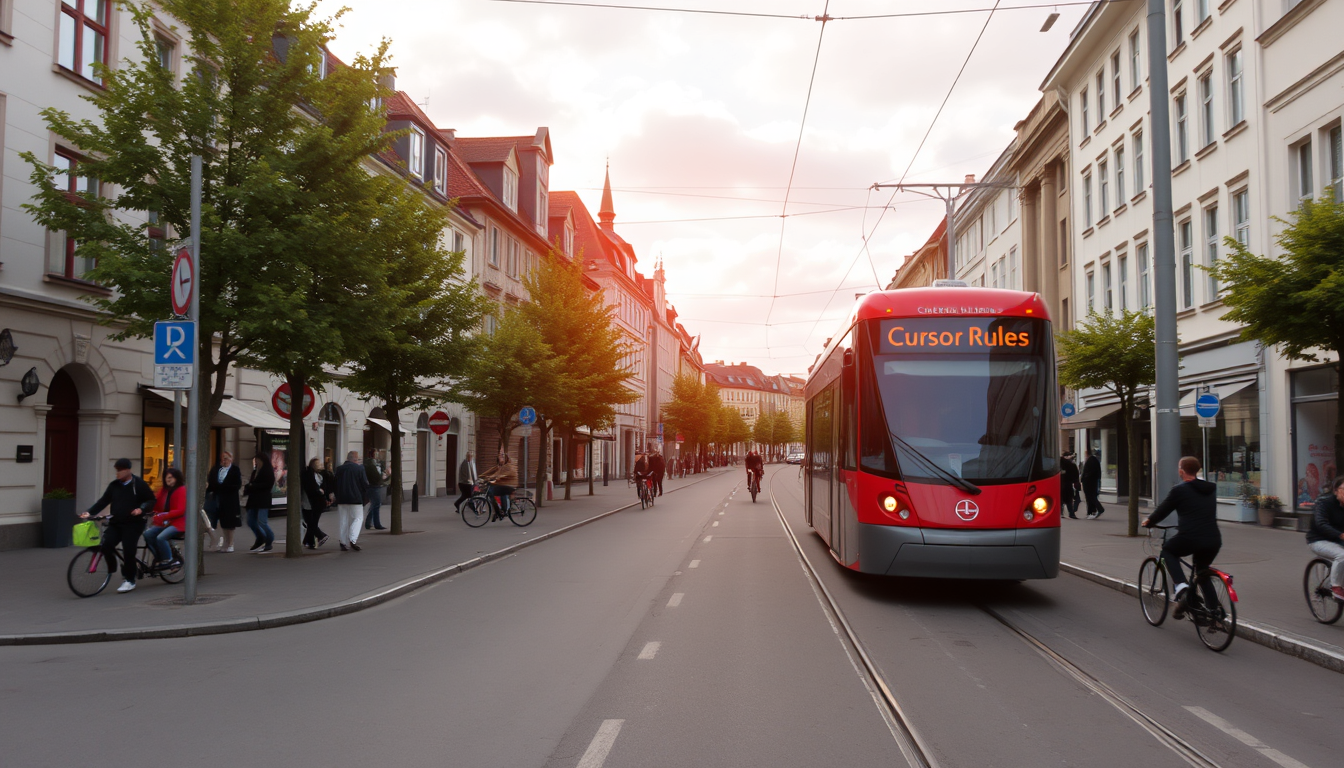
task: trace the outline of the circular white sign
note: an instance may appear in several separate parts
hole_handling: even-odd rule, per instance
[[[174,262],[172,272],[170,290],[173,310],[176,315],[183,316],[189,314],[194,281],[194,271],[191,255],[189,249],[183,248],[178,253]]]

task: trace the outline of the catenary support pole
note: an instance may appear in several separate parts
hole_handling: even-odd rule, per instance
[[[1171,182],[1171,153],[1164,0],[1148,0],[1148,42],[1151,155],[1152,161],[1154,270],[1155,277],[1156,389],[1154,498],[1161,498],[1177,482],[1176,467],[1180,453],[1179,360],[1176,314],[1176,275]]]
[[[173,445],[173,458],[171,466],[183,470],[183,455],[184,441],[182,431],[182,390],[174,390],[173,421],[172,441]]]
[[[946,210],[945,214],[946,220],[947,254],[947,266],[946,279],[956,279],[956,243],[954,222],[955,204],[955,197],[949,188],[948,195],[944,198]]]
[[[202,352],[209,349],[211,340],[204,337],[200,322],[201,244],[200,232],[202,184],[202,158],[198,155],[191,155],[191,207],[190,211],[191,245],[194,278],[192,288],[189,319],[197,325],[197,349],[194,357],[192,383],[188,405],[188,438],[186,442],[186,470],[187,486],[184,599],[185,604],[192,605],[196,601],[198,564],[201,554],[199,512],[202,496],[198,481],[199,458],[197,449],[199,434],[200,405],[202,386],[200,373]]]

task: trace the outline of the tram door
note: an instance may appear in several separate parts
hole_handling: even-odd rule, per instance
[[[835,464],[833,451],[834,435],[834,420],[833,416],[835,387],[831,387],[818,394],[812,404],[812,446],[809,469],[811,525],[829,544],[832,538],[831,504],[834,493]]]

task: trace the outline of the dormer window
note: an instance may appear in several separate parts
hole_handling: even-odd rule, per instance
[[[446,150],[441,147],[436,147],[435,152],[434,174],[433,179],[434,189],[441,194],[446,194],[447,154]]]
[[[518,204],[518,178],[516,173],[512,169],[505,167],[503,171],[503,202],[512,211],[517,212]]]
[[[548,195],[545,187],[539,185],[538,190],[537,207],[535,220],[538,225],[543,227],[547,219],[548,205]]]
[[[412,126],[409,136],[408,164],[410,173],[417,178],[423,178],[424,170],[423,161],[425,138],[424,132],[416,127]]]
[[[563,234],[563,243],[562,241],[563,252],[568,256],[573,256],[573,248],[574,232],[573,228],[570,224],[566,223]]]

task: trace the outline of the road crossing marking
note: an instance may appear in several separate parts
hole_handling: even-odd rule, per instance
[[[685,593],[674,593],[670,598],[667,604],[668,608],[680,606]]]
[[[1220,717],[1200,707],[1190,706],[1185,706],[1184,709],[1246,745],[1257,751],[1283,768],[1309,768],[1306,765],[1265,744],[1248,733],[1239,729]]]
[[[608,719],[603,722],[578,764],[576,768],[602,768],[618,734],[624,722],[624,719]]]
[[[643,648],[637,658],[641,660],[649,660],[655,658],[656,654],[660,648],[662,642],[656,641],[649,641]]]
[[[726,513],[724,511],[720,511],[718,514],[721,516],[722,516]]]
[[[697,559],[691,561],[688,568],[698,568],[701,561]]]
[[[714,521],[712,527],[718,527],[719,525],[719,521]]]
[[[712,539],[712,535],[708,535],[704,537],[703,542],[707,543],[711,541]]]

